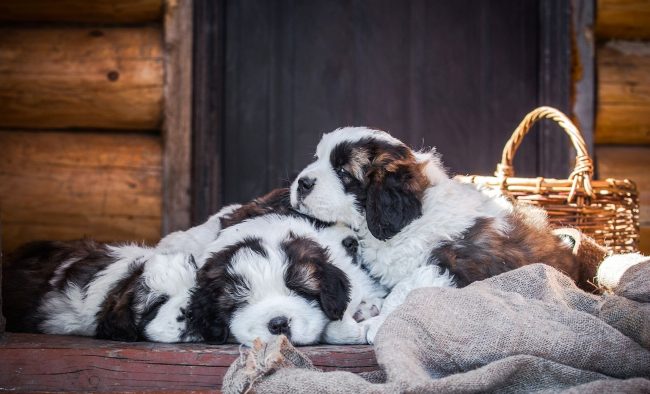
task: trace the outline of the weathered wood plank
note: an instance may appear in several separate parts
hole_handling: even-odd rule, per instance
[[[47,0],[3,0],[0,4],[0,20],[5,21],[36,22],[78,22],[101,23],[137,23],[159,21],[162,17],[162,0],[59,0],[55,1]]]
[[[650,43],[620,42],[610,42],[598,49],[598,107],[596,123],[596,143],[633,144],[650,144]]]
[[[137,343],[125,343],[95,340],[87,338],[8,333],[6,342],[0,345],[0,387],[7,390],[26,391],[61,391],[65,390],[94,391],[165,390],[193,390],[220,389],[224,375],[230,365],[240,354],[238,345],[173,344]],[[371,346],[311,346],[300,348],[317,367],[326,370],[340,370],[358,373],[377,370],[378,366]]]
[[[597,5],[597,10],[596,33],[598,38],[607,39],[615,38],[622,39],[646,39],[650,38],[650,3],[646,0],[598,0]]]
[[[35,239],[64,239],[77,238],[87,235],[103,241],[129,240],[155,242],[160,236],[161,204],[161,137],[152,135],[57,132],[34,132],[2,131],[0,135],[0,218],[3,223],[3,244],[7,250],[11,250],[21,243]]]
[[[646,255],[650,255],[650,227],[642,227],[641,230],[640,243],[639,248],[640,252]]]
[[[165,65],[166,69],[164,85],[165,105],[163,128],[164,143],[163,166],[163,234],[190,227],[190,191],[192,139],[192,40],[192,1],[167,0],[164,20],[165,42]]]
[[[2,233],[2,224],[0,221],[0,340],[4,339],[4,335],[6,323],[5,319],[3,315],[2,300],[2,274],[3,256]]]
[[[36,128],[47,129],[60,128],[141,129],[151,130],[160,128],[162,116],[163,84],[162,33],[159,27],[130,28],[0,28],[0,127],[11,128]]]
[[[650,170],[650,147],[613,147],[601,146],[596,148],[597,171],[601,179],[610,178],[622,179],[627,178],[635,182],[640,193],[640,221],[642,226],[650,226]]]

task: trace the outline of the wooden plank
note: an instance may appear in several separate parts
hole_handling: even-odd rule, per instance
[[[599,146],[596,149],[597,171],[600,179],[611,178],[623,179],[627,178],[635,182],[640,193],[640,221],[642,226],[650,226],[650,170],[650,147],[614,147]]]
[[[608,43],[598,49],[598,107],[596,123],[596,142],[603,144],[607,143],[618,144],[650,144],[650,43],[623,42],[619,41]]]
[[[598,38],[605,39],[617,38],[620,39],[650,39],[650,3],[646,0],[598,0],[597,9],[596,34]]]
[[[2,224],[0,221],[0,341],[4,338],[5,327],[6,325],[6,321],[3,315],[2,300],[2,282],[3,284],[2,277],[3,254],[2,235]]]
[[[24,242],[36,239],[66,239],[90,236],[102,241],[119,241],[126,240],[154,242],[160,238],[161,195],[161,140],[159,136],[130,134],[2,131],[0,135],[0,218],[3,223],[3,244],[8,251]]]
[[[133,28],[0,28],[0,127],[11,128],[78,128],[151,130],[160,128],[162,115],[163,79],[162,36],[160,28],[149,26]]]
[[[642,227],[641,230],[640,243],[639,248],[640,252],[644,254],[645,255],[650,255],[650,227]]]
[[[193,48],[193,74],[192,161],[195,169],[192,173],[191,209],[192,223],[197,224],[203,222],[222,206],[223,185],[224,117],[224,101],[225,89],[224,73],[214,71],[224,69],[225,59],[224,53],[225,45],[225,16],[226,0],[194,0],[193,23],[194,27]]]
[[[76,22],[99,23],[138,23],[159,21],[162,17],[162,0],[58,0],[54,2],[50,0],[3,0],[0,4],[0,21],[37,22]]]
[[[589,153],[593,156],[594,141],[595,101],[596,87],[595,46],[593,32],[595,5],[593,1],[577,0],[571,0],[571,14],[573,26],[572,30],[572,54],[573,60],[572,65],[573,103],[572,112],[574,121],[583,134]]]
[[[163,221],[162,228],[163,234],[190,227],[190,194],[192,135],[192,1],[167,0],[164,23],[165,45],[165,71],[164,92],[165,98],[163,132],[164,142],[163,167]]]
[[[25,391],[96,391],[193,390],[220,389],[224,375],[230,365],[240,354],[239,345],[128,343],[94,340],[88,338],[9,333],[7,342],[0,344],[0,387],[6,390]],[[379,370],[372,346],[309,346],[300,348],[312,361],[316,367],[328,371],[337,370],[357,373]]]

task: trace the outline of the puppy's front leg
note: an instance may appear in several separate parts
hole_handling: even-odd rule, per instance
[[[368,325],[357,323],[349,313],[346,313],[341,320],[331,321],[327,326],[322,336],[323,343],[341,345],[346,344],[367,344],[367,332]]]

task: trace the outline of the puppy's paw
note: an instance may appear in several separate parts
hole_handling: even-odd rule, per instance
[[[363,328],[366,332],[366,340],[368,344],[374,344],[375,338],[377,333],[379,329],[386,319],[386,315],[378,315],[367,320],[359,324],[365,327]]]
[[[365,300],[361,301],[359,305],[353,315],[354,320],[357,322],[361,322],[371,318],[379,315],[381,310],[382,299],[376,298],[378,299]]]
[[[356,322],[347,314],[342,318],[344,319],[330,322],[323,333],[323,342],[330,344],[366,344],[368,326],[363,325]]]

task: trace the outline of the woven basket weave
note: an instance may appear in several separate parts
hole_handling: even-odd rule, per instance
[[[559,110],[549,107],[539,107],[527,115],[516,129],[504,148],[501,161],[498,165],[494,176],[457,176],[459,180],[501,190],[505,195],[522,202],[540,206],[547,211],[551,224],[555,227],[573,227],[592,237],[600,244],[606,247],[610,253],[634,252],[638,250],[639,228],[639,212],[637,187],[632,181],[611,179],[601,180],[593,180],[593,161],[589,156],[583,136],[573,123]],[[567,133],[577,153],[575,166],[568,179],[526,178],[514,177],[513,158],[524,137],[536,121],[545,118],[553,120]]]

